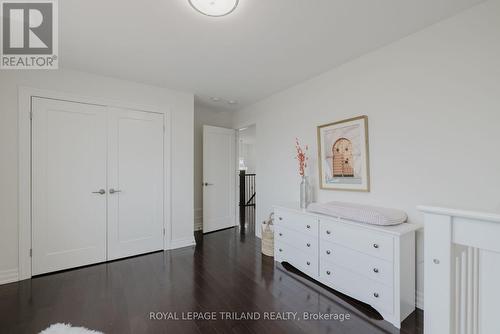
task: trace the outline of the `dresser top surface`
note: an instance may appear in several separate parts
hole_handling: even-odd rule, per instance
[[[284,203],[275,205],[274,204],[274,208],[287,210],[288,211],[292,211],[301,214],[321,218],[328,220],[333,220],[350,225],[357,226],[367,229],[376,231],[400,236],[423,228],[423,224],[406,223],[398,224],[400,225],[384,226],[376,225],[357,222],[313,212],[310,212],[305,209],[301,209],[298,203]]]

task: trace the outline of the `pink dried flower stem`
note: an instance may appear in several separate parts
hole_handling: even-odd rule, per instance
[[[305,176],[305,171],[308,165],[307,164],[307,160],[308,162],[309,158],[307,155],[308,147],[306,144],[304,151],[302,148],[299,142],[298,138],[296,138],[296,145],[295,143],[297,154],[296,158],[299,162],[299,175],[301,176]]]

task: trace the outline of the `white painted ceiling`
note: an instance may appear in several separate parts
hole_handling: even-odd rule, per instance
[[[237,9],[230,16],[216,18],[204,16],[192,9],[186,0],[61,0],[60,5],[60,32],[61,66],[195,93],[198,102],[223,108],[238,109],[375,49],[408,35],[482,1],[478,0],[241,0]],[[208,99],[212,96],[239,101],[238,105],[230,106],[223,102],[215,103]]]

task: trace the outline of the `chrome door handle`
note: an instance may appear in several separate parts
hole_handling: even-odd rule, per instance
[[[206,182],[202,185],[206,186],[210,186],[214,185],[214,184]]]
[[[110,194],[118,193],[122,191],[120,190],[116,190],[112,188],[110,188],[109,191]]]
[[[100,191],[95,191],[91,193],[96,194],[101,194],[102,195],[106,193],[107,192],[103,189],[98,190]]]

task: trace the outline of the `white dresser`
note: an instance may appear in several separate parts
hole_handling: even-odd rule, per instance
[[[399,329],[401,322],[415,310],[415,232],[421,225],[407,223],[386,227],[357,223],[301,210],[297,204],[274,206],[275,222],[275,260],[279,262],[287,262],[314,279],[338,291],[370,305],[374,308],[389,322]]]

